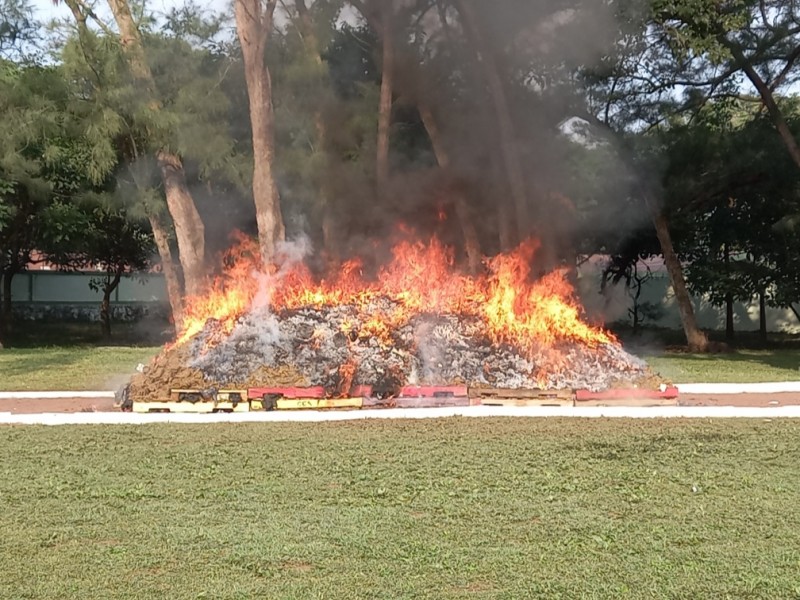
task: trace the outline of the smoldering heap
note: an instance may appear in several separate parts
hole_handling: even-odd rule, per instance
[[[342,265],[335,277],[314,279],[298,260],[275,271],[264,270],[249,242],[231,251],[228,269],[207,297],[191,299],[180,337],[129,383],[129,398],[142,401],[164,399],[171,389],[237,389],[272,386],[323,386],[330,397],[350,394],[355,386],[370,386],[376,393],[393,395],[404,385],[441,385],[464,384],[475,387],[603,390],[608,388],[659,383],[643,361],[627,353],[611,334],[583,322],[573,289],[564,273],[556,271],[532,281],[529,266],[537,245],[528,244],[487,261],[485,274],[469,277],[454,271],[451,251],[434,239],[427,243],[401,243],[393,248],[393,259],[372,279],[364,280],[356,263]]]

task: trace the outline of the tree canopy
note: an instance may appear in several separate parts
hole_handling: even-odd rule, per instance
[[[0,272],[3,278],[4,324],[10,323],[10,280],[39,256],[73,268],[79,256],[106,265],[105,291],[121,275],[157,262],[165,268],[174,318],[180,320],[184,296],[203,292],[234,229],[257,236],[267,262],[283,239],[306,235],[316,250],[309,263],[315,268],[358,255],[377,261],[365,248],[392,235],[401,222],[426,236],[434,232],[456,248],[457,268],[481,270],[481,257],[503,251],[530,236],[543,242],[534,272],[575,267],[588,254],[608,257],[604,285],[629,282],[641,258],[664,255],[690,344],[704,346],[688,297],[690,291],[728,309],[733,301],[759,299],[765,305],[795,308],[800,287],[798,179],[800,156],[796,85],[800,77],[800,18],[793,4],[775,0],[706,2],[698,0],[551,0],[535,3],[518,0],[235,0],[229,13],[216,13],[190,1],[161,14],[146,4],[115,0],[95,6],[82,0],[63,0],[72,17],[46,26],[23,0],[0,0]]]

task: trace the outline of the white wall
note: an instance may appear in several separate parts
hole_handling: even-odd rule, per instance
[[[12,282],[12,300],[19,302],[29,302],[33,291],[33,300],[37,302],[98,303],[101,297],[89,288],[90,275],[49,272],[32,272],[17,275]],[[597,265],[588,265],[579,270],[579,296],[591,317],[607,322],[631,322],[627,311],[633,305],[624,284],[609,289],[608,297],[599,295],[601,271]],[[644,285],[641,300],[655,303],[663,307],[663,317],[657,321],[646,320],[643,325],[677,329],[681,328],[677,306],[666,274],[658,273]],[[151,274],[144,285],[136,280],[124,279],[120,284],[117,302],[166,302],[167,298],[163,275]],[[725,329],[724,307],[712,307],[702,299],[695,299],[694,303],[700,326],[706,329]],[[800,325],[791,310],[768,309],[767,330],[775,332],[800,333]],[[749,304],[735,303],[735,328],[740,331],[757,330],[759,325],[759,310],[757,301]]]
[[[608,290],[608,298],[599,295],[601,277],[599,268],[591,266],[580,270],[579,295],[590,315],[608,322],[632,322],[627,310],[634,304],[623,283]],[[651,302],[663,308],[663,317],[656,321],[646,319],[642,325],[677,329],[681,328],[679,312],[667,274],[658,273],[643,286],[640,302]],[[694,298],[693,302],[699,326],[704,329],[721,330],[725,328],[725,307],[714,307],[702,298]],[[800,323],[790,309],[775,309],[767,307],[767,330],[773,332],[800,333]],[[751,331],[759,329],[759,306],[757,300],[747,304],[738,302],[734,304],[734,328],[739,331]]]

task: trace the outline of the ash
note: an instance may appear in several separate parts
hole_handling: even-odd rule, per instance
[[[389,299],[376,301],[367,311],[351,305],[291,310],[273,313],[265,309],[255,310],[239,319],[228,334],[219,322],[209,321],[183,352],[190,358],[184,366],[202,375],[200,386],[250,386],[274,384],[270,374],[289,367],[297,378],[296,384],[321,385],[331,394],[347,393],[351,385],[370,385],[377,390],[393,391],[406,384],[442,385],[460,383],[476,386],[512,388],[588,389],[594,391],[644,380],[651,377],[646,364],[614,343],[593,347],[566,339],[557,345],[529,354],[509,344],[492,344],[480,319],[449,314],[421,314],[383,332],[372,331],[370,319],[378,315],[380,322],[390,322],[395,305]],[[167,377],[168,373],[162,368],[158,376]],[[163,381],[164,389],[171,386],[170,381]]]

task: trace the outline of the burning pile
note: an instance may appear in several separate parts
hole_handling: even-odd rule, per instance
[[[455,273],[452,250],[434,239],[427,244],[404,242],[394,247],[392,260],[371,282],[362,278],[362,265],[355,260],[344,264],[336,276],[316,281],[302,262],[284,259],[280,268],[262,268],[254,243],[242,239],[226,257],[227,270],[206,297],[190,299],[179,339],[131,382],[130,397],[143,400],[163,397],[170,388],[235,388],[270,385],[322,385],[332,395],[347,394],[353,385],[368,385],[387,394],[406,384],[444,385],[457,383],[504,388],[580,388],[596,390],[638,382],[650,377],[645,363],[626,353],[611,334],[585,323],[565,273],[557,270],[533,282],[528,275],[537,244],[524,243],[513,252],[485,261],[486,274],[472,277]]]

